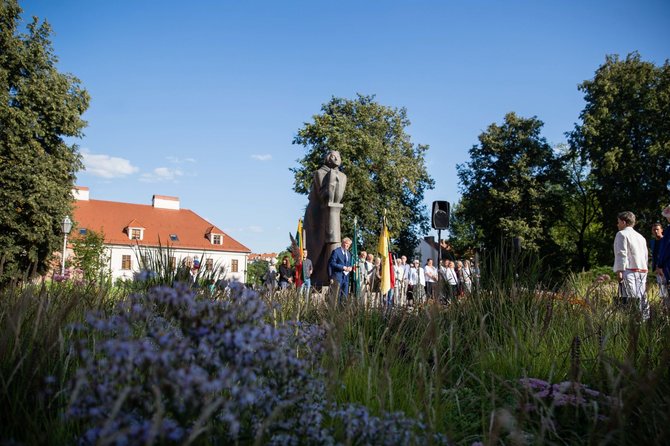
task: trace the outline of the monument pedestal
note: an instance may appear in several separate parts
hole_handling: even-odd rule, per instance
[[[340,203],[334,203],[332,202],[327,204],[327,208],[329,217],[327,222],[326,231],[326,243],[329,244],[333,243],[339,245],[341,241],[340,216],[343,205]],[[327,254],[330,255],[330,252]]]

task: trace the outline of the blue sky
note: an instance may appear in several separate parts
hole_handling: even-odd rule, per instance
[[[35,15],[50,22],[60,70],[78,76],[92,97],[84,137],[78,141],[88,169],[78,174],[78,185],[91,187],[91,198],[149,204],[153,194],[179,196],[182,207],[194,210],[257,253],[284,250],[307,203],[307,197],[293,193],[291,167],[296,167],[305,150],[291,143],[296,133],[332,96],[354,98],[357,93],[374,94],[379,104],[406,108],[412,125],[406,129],[414,143],[428,144],[427,167],[437,186],[424,197],[428,207],[433,200],[459,200],[456,164],[468,162],[468,152],[481,132],[512,110],[523,117],[536,116],[545,123],[543,134],[552,145],[565,142],[564,133],[572,129],[585,103],[576,85],[591,78],[608,53],[624,55],[637,50],[643,59],[660,65],[670,57],[670,1],[568,0],[353,1],[159,0],[33,0],[20,2],[26,18]]]

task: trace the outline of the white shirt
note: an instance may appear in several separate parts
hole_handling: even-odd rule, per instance
[[[437,282],[438,278],[437,273],[438,275],[437,268],[434,266],[425,265],[425,269],[426,281],[429,282],[433,283]]]
[[[423,268],[418,267],[418,278],[417,275],[417,268],[412,267],[409,271],[408,282],[411,285],[416,285],[417,283],[423,286],[425,286],[426,281],[425,280],[425,276]]]
[[[394,269],[395,279],[398,282],[402,281],[404,277],[405,270],[403,265],[395,265]]]
[[[409,279],[409,274],[411,267],[411,265],[406,263],[404,264],[402,264],[403,270],[404,268],[403,280],[406,281]]]
[[[441,267],[440,272],[443,276],[445,280],[446,281],[451,285],[457,285],[458,283],[458,278],[456,273],[454,269],[452,268],[448,268]]]
[[[464,267],[462,271],[463,271],[463,279],[464,283],[471,283],[472,274],[470,269],[468,267]]]
[[[616,234],[614,242],[614,252],[615,260],[613,270],[616,272],[635,269],[640,270],[647,270],[648,252],[646,241],[644,237],[636,231],[632,227],[628,226]]]

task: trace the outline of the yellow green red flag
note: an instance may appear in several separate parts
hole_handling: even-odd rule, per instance
[[[391,283],[390,270],[391,266],[389,248],[389,235],[385,217],[383,220],[382,230],[379,239],[378,248],[378,252],[381,258],[382,271],[380,289],[382,296],[386,294],[391,288]]]

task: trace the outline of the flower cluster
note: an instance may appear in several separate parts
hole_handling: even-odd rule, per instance
[[[396,414],[378,418],[369,415],[366,408],[355,406],[339,406],[325,401],[324,372],[318,367],[324,333],[320,327],[293,322],[276,326],[266,321],[267,307],[257,294],[232,281],[225,286],[226,294],[216,300],[197,295],[185,285],[156,287],[144,294],[131,295],[120,303],[112,316],[89,314],[83,324],[77,326],[78,336],[77,352],[81,365],[72,384],[73,390],[68,416],[81,421],[86,428],[80,440],[82,444],[93,444],[102,439],[111,444],[144,443],[170,444],[188,442],[207,435],[222,442],[252,442],[260,439],[265,444],[336,444],[337,426],[344,426],[347,438],[357,444],[376,444],[427,443],[421,423]]]
[[[52,280],[58,283],[73,281],[75,285],[79,285],[83,284],[83,270],[78,268],[66,268],[62,274],[54,271],[52,275]]]
[[[138,281],[142,282],[157,278],[158,277],[158,273],[148,270],[143,270],[134,274],[134,278],[137,282]]]
[[[522,378],[519,381],[523,388],[530,392],[533,398],[536,402],[540,401],[555,408],[566,407],[572,407],[586,409],[590,408],[592,403],[596,402],[602,407],[612,407],[618,404],[618,399],[606,395],[583,384],[572,381],[565,381],[560,383],[552,384],[546,381],[535,378]],[[528,402],[524,408],[528,412],[538,410],[535,402]],[[604,420],[604,415],[600,413],[599,417]]]
[[[426,426],[418,420],[407,418],[402,412],[388,413],[381,417],[375,417],[369,414],[368,409],[364,406],[353,404],[348,404],[331,411],[331,416],[343,424],[346,438],[344,439],[346,444],[374,445],[425,445],[429,444],[438,445],[447,445],[448,441],[444,435],[437,433],[431,436],[426,435]]]
[[[54,272],[52,277],[54,281],[59,283],[70,280],[71,276],[71,274],[70,269],[66,269],[63,274],[58,273]]]

